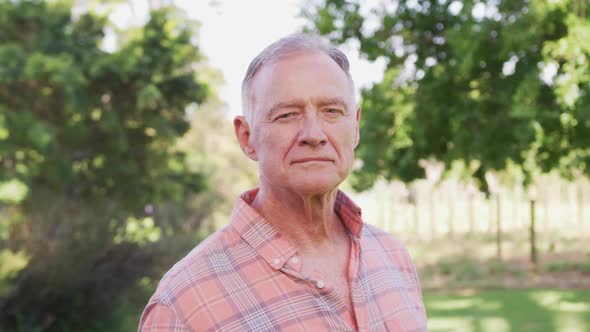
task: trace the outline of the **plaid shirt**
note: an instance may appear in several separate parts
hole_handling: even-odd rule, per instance
[[[354,325],[347,318],[348,307],[332,286],[301,273],[301,262],[295,248],[249,205],[257,194],[258,188],[243,194],[236,202],[230,225],[212,235],[179,262],[164,276],[142,315],[138,331],[355,331]],[[360,210],[344,193],[338,192],[334,209],[343,222],[351,239],[351,253],[349,263],[349,278],[354,315],[358,331],[427,331],[426,316],[416,271],[405,248],[389,234],[362,222]]]

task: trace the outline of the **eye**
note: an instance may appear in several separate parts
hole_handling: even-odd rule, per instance
[[[278,116],[273,120],[277,121],[276,120],[288,119],[296,115],[295,114],[294,112],[288,112],[290,113],[285,113]]]
[[[341,109],[335,108],[327,108],[323,111],[325,112],[332,116],[332,115],[336,115],[343,114],[343,111]]]

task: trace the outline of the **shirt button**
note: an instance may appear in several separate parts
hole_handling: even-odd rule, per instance
[[[320,280],[319,280],[316,285],[317,285],[318,288],[321,289],[325,286],[324,281]]]
[[[280,259],[276,258],[273,260],[273,264],[275,265],[279,265],[280,263]]]
[[[291,262],[294,264],[297,264],[299,261],[298,257],[295,256],[291,258]]]

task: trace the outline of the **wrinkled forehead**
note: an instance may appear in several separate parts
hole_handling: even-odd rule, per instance
[[[260,66],[246,87],[245,92],[246,103],[245,108],[250,114],[245,117],[252,119],[254,112],[258,113],[273,104],[286,101],[290,99],[305,99],[310,100],[331,99],[340,99],[346,101],[348,107],[354,108],[355,99],[354,92],[354,85],[349,75],[331,58],[326,54],[318,51],[312,52],[307,51],[294,54],[273,61]]]

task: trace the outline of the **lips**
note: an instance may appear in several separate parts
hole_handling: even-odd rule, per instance
[[[307,158],[302,158],[296,159],[292,162],[293,164],[309,162],[333,162],[333,159],[322,157],[309,157]]]

